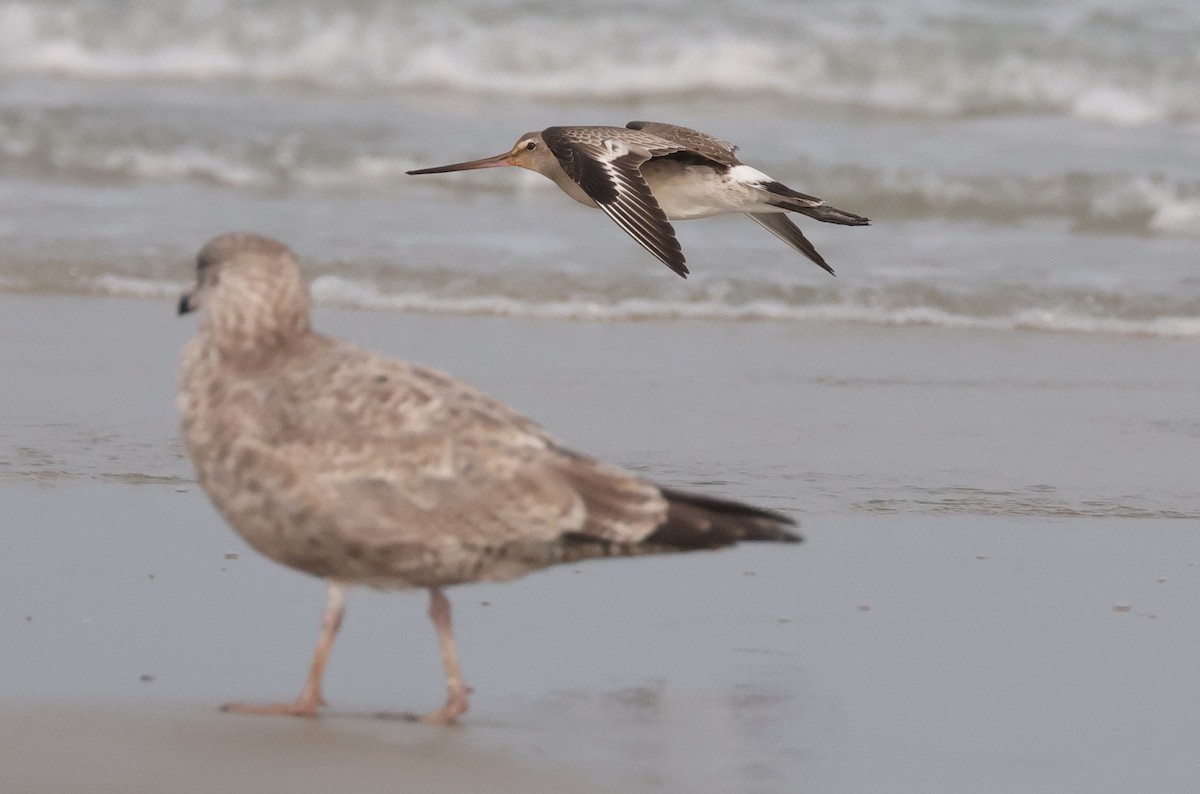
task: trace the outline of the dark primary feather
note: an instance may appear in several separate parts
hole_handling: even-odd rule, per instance
[[[795,224],[783,213],[745,213],[753,220],[831,274],[835,275],[834,270]]]
[[[647,250],[679,275],[686,277],[689,271],[674,229],[640,172],[641,165],[651,157],[650,151],[673,152],[679,148],[667,141],[657,142],[656,136],[634,136],[631,140],[623,128],[600,128],[550,127],[542,132],[543,139],[566,173],[596,202],[598,207]],[[611,138],[628,147],[627,153],[614,157],[604,143]],[[606,130],[610,131],[613,138],[603,137]]]
[[[588,195],[599,204],[611,203],[617,200],[618,194],[617,186],[612,180],[606,167],[592,156],[595,145],[586,147],[570,134],[571,128],[561,127],[549,127],[542,132],[543,139],[569,177],[581,186]]]
[[[683,253],[673,228],[651,195],[647,192],[646,197],[640,197],[636,200],[620,200],[598,206],[642,246],[679,275],[686,278],[689,273]]]

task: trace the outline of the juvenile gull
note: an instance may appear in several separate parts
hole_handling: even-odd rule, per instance
[[[661,487],[630,473],[562,447],[538,425],[487,394],[444,373],[379,355],[310,329],[310,297],[293,253],[283,243],[254,234],[234,233],[213,238],[197,255],[197,284],[180,298],[179,313],[199,312],[198,332],[183,349],[178,397],[183,442],[200,483],[222,515],[249,544],[269,558],[328,581],[328,603],[306,685],[295,703],[227,704],[228,711],[313,716],[323,704],[322,675],[343,616],[343,587],[356,583],[383,589],[427,588],[447,681],[447,702],[420,718],[428,723],[449,724],[468,709],[468,693],[457,660],[445,587],[469,582],[509,580],[545,566],[591,558],[716,548],[744,540],[799,542],[788,516],[746,505]]]
[[[516,165],[545,175],[574,200],[603,211],[642,246],[683,278],[690,272],[670,220],[685,220],[741,211],[831,274],[833,270],[802,232],[784,213],[794,211],[824,222],[853,226],[870,225],[867,218],[834,208],[821,199],[795,191],[736,158],[737,146],[693,129],[665,123],[634,121],[624,127],[592,126],[557,126],[522,135],[510,151],[493,157],[406,172],[415,175]]]

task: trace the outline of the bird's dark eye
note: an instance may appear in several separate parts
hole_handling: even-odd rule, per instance
[[[525,148],[530,151],[534,150],[537,145],[535,141],[530,141],[526,144]]]

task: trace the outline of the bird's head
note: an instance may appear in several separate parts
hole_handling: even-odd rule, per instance
[[[284,244],[271,238],[251,233],[227,233],[214,238],[204,245],[196,259],[196,284],[181,295],[178,304],[179,315],[199,311],[201,326],[219,340],[239,347],[270,346],[309,330],[310,297],[294,253]]]

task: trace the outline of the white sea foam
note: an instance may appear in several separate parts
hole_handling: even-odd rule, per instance
[[[128,147],[110,149],[96,159],[84,161],[86,167],[104,173],[129,177],[140,180],[169,181],[189,179],[237,187],[248,187],[265,182],[263,171],[246,163],[239,163],[220,153],[201,149],[193,146],[185,146],[171,151],[157,151]]]
[[[1111,301],[1074,293],[1057,304],[1030,306],[1004,299],[1005,306],[972,313],[972,307],[991,305],[986,296],[975,296],[948,308],[935,297],[915,302],[911,289],[895,300],[882,299],[879,295],[825,290],[798,303],[772,297],[735,301],[720,296],[737,291],[716,286],[699,297],[680,300],[666,297],[613,298],[600,293],[570,297],[536,297],[518,292],[466,294],[456,287],[453,295],[433,288],[414,287],[385,291],[370,281],[324,274],[312,280],[312,293],[318,304],[362,309],[457,315],[472,315],[589,322],[689,321],[727,322],[846,323],[885,326],[922,326],[960,330],[1029,331],[1200,339],[1200,315],[1192,304],[1164,305],[1157,312],[1144,306],[1133,312],[1111,307]],[[72,285],[50,285],[51,291],[140,298],[174,300],[187,285],[181,281],[102,273]],[[22,280],[0,280],[0,290],[22,292],[46,290]]]
[[[145,278],[104,274],[91,279],[91,289],[100,294],[115,296],[146,298],[174,298],[179,296],[186,286],[184,282],[176,282]]]
[[[931,115],[1050,111],[1110,123],[1134,125],[1200,117],[1200,64],[1194,56],[1200,21],[1194,6],[1178,1],[1169,26],[1156,22],[1153,14],[1098,12],[1057,15],[1020,2],[1007,5],[984,25],[974,4],[949,2],[927,8],[913,0],[893,14],[865,2],[845,2],[816,13],[767,1],[708,6],[704,15],[681,15],[670,0],[613,10],[576,0],[550,7],[507,0],[449,5],[429,0],[408,3],[364,2],[349,8],[333,0],[286,2],[115,5],[69,0],[58,3],[11,2],[0,4],[0,73],[51,74],[96,78],[283,81],[335,89],[390,88],[501,92],[513,95],[621,100],[698,92],[739,92]]]
[[[1144,225],[1146,231],[1184,236],[1200,236],[1200,184],[1172,184],[1161,178],[1140,177],[1115,183],[1109,190],[1097,192],[1091,203],[1089,214],[1099,219],[1119,220],[1132,217],[1138,225]]]
[[[567,299],[538,300],[498,295],[442,296],[419,290],[386,292],[370,283],[334,275],[322,275],[312,282],[313,297],[320,302],[350,307],[450,314],[489,315],[583,321],[706,320],[715,321],[846,322],[876,325],[921,326],[1004,331],[1019,330],[1189,338],[1200,337],[1200,316],[1156,316],[1137,318],[1085,313],[1080,307],[1065,306],[1050,308],[1016,306],[1002,313],[972,315],[929,305],[890,306],[871,299],[857,301],[847,298],[798,305],[778,300],[763,299],[734,303],[712,298],[685,301],[649,298],[607,300]]]
[[[1168,195],[1160,198],[1149,221],[1150,230],[1200,237],[1200,196],[1181,198]]]
[[[380,185],[391,185],[417,164],[408,157],[352,151],[358,142],[338,139],[336,130],[321,138],[315,133],[258,139],[245,134],[220,136],[168,127],[149,130],[135,118],[128,121],[103,118],[92,124],[77,124],[57,116],[34,110],[0,116],[0,158],[61,178],[84,181],[155,183],[190,182],[234,188],[281,188],[294,187],[362,189]]]
[[[1074,101],[1070,106],[1074,114],[1082,118],[1132,126],[1138,126],[1164,121],[1167,113],[1167,103],[1156,101],[1142,93],[1105,85],[1092,87]]]

